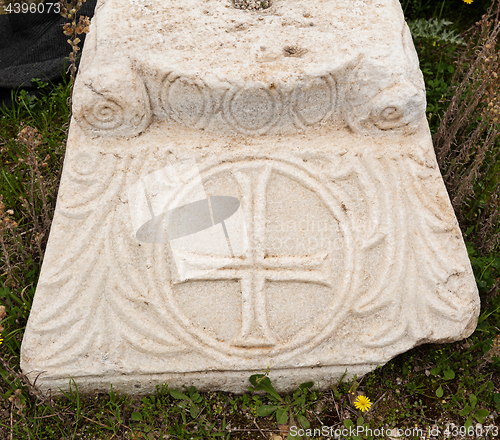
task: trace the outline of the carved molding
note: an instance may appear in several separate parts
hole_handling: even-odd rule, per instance
[[[177,73],[171,73],[166,75],[161,83],[160,100],[162,109],[164,110],[170,119],[181,125],[197,129],[204,129],[210,120],[213,110],[213,105],[210,88],[201,80],[184,76]]]
[[[293,86],[272,83],[268,84],[259,83],[237,84],[224,81],[212,84],[195,76],[172,72],[154,74],[142,72],[140,67],[125,59],[115,63],[94,63],[80,82],[75,100],[74,115],[81,128],[90,135],[108,137],[136,136],[146,129],[153,118],[186,127],[220,133],[254,135],[293,133],[322,123],[345,124],[355,133],[376,135],[383,132],[405,130],[412,133],[425,115],[425,91],[411,80],[412,70],[394,74],[388,65],[380,65],[368,60],[360,60],[354,68],[349,64],[338,70],[323,75],[305,76]]]

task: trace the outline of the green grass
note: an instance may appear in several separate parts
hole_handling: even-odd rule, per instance
[[[486,13],[491,4],[491,0],[474,0],[469,4],[462,0],[401,0],[401,5],[406,17],[413,19],[450,19],[463,29],[467,28],[480,19],[482,15]]]
[[[449,428],[452,438],[467,426],[483,421],[484,435],[488,426],[498,427],[500,423],[500,296],[492,295],[491,290],[500,278],[500,256],[496,253],[484,255],[470,244],[468,249],[484,306],[477,329],[471,337],[453,344],[420,346],[401,355],[360,379],[333,384],[330,389],[319,391],[309,384],[288,395],[278,395],[269,381],[254,377],[248,386],[260,390],[260,394],[201,393],[194,389],[172,390],[165,385],[159,386],[154,394],[142,397],[130,397],[111,387],[108,393],[92,396],[81,396],[74,382],[65,397],[54,399],[36,393],[19,372],[20,345],[30,309],[48,234],[62,163],[67,132],[69,85],[65,83],[55,86],[39,83],[39,93],[35,98],[20,90],[15,96],[16,108],[0,110],[0,192],[5,206],[0,217],[17,223],[16,229],[7,221],[3,234],[0,302],[8,312],[4,318],[0,356],[0,439],[237,439],[258,439],[285,432],[285,422],[291,422],[302,429],[321,430],[325,426],[341,430],[365,425],[373,429],[399,428],[415,434],[405,438],[418,438],[415,425],[426,432],[436,424],[442,435],[447,424],[453,422],[458,428]],[[460,45],[434,36],[419,38],[416,42],[427,86],[428,116],[432,132],[436,131],[448,97]],[[411,19],[455,17],[454,23],[463,21],[465,4],[456,1],[432,2],[402,2]],[[369,412],[362,413],[354,407],[354,398],[361,394],[367,396],[373,404]],[[37,128],[24,142],[19,139],[19,132],[27,127]],[[465,230],[466,240],[472,241],[474,230]],[[366,430],[360,432],[359,438],[371,439]],[[494,438],[494,430],[480,438]],[[450,11],[454,4],[457,12],[454,16]],[[486,4],[475,0],[474,5]]]
[[[19,228],[23,230],[27,236],[22,239],[11,237],[11,245],[16,252],[10,256],[10,263],[14,270],[8,282],[26,286],[36,283],[45,243],[48,237],[48,231],[57,193],[66,139],[69,113],[67,102],[70,84],[64,83],[52,88],[46,83],[39,82],[39,97],[31,96],[22,89],[14,98],[17,104],[13,109],[0,111],[0,192],[6,209],[12,209]],[[40,143],[32,148],[17,139],[20,131],[27,127],[34,127],[40,135]],[[40,171],[40,178],[32,179],[32,175],[34,163]],[[42,190],[47,202],[43,202]]]

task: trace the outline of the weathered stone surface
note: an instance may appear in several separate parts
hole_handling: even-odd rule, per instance
[[[287,390],[311,379],[324,387],[343,375],[363,374],[411,347],[428,342],[448,342],[467,337],[475,328],[480,302],[463,241],[437,166],[425,115],[425,89],[411,37],[397,0],[273,0],[267,10],[236,9],[233,0],[108,0],[98,6],[85,47],[74,97],[74,112],[54,222],[22,349],[21,368],[44,389],[66,388],[71,375],[83,391],[108,390],[111,383],[129,393],[145,393],[164,382],[176,387],[192,384],[202,389],[246,391],[250,374],[268,369],[278,389]]]

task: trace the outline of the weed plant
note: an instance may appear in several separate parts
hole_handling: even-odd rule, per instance
[[[77,17],[77,13],[81,9],[82,5],[87,0],[60,0],[61,9],[60,14],[69,21],[63,26],[63,34],[69,37],[67,41],[72,49],[69,56],[70,84],[71,82],[70,95],[68,101],[68,105],[71,115],[72,107],[72,92],[76,78],[78,59],[78,53],[80,49],[79,43],[81,43],[80,35],[89,33],[90,19],[86,16],[81,16]]]
[[[453,94],[449,99],[449,104],[433,139],[439,164],[452,202],[462,227],[467,230],[468,237],[475,245],[482,256],[499,249],[500,240],[499,201],[500,191],[500,107],[500,47],[498,43],[500,4],[496,1],[488,15],[484,16],[468,33],[468,43],[457,62],[455,72],[451,81]]]
[[[494,294],[500,278],[498,199],[498,127],[497,123],[498,89],[498,21],[494,9],[486,18],[476,17],[478,22],[467,34],[461,34],[447,21],[460,22],[468,5],[457,1],[409,1],[403,1],[403,7],[414,14],[415,41],[428,89],[428,116],[436,145],[437,156],[466,239],[477,282],[485,305],[477,329],[470,338],[453,344],[420,346],[400,356],[359,380],[341,381],[324,392],[306,383],[288,396],[277,394],[269,380],[258,374],[247,384],[263,394],[200,393],[194,388],[175,390],[160,385],[154,394],[142,397],[130,397],[113,388],[106,394],[82,397],[73,381],[65,397],[56,399],[43,394],[19,372],[20,346],[43,257],[56,199],[67,133],[68,108],[71,80],[55,87],[39,82],[39,94],[35,97],[21,91],[15,94],[16,107],[0,111],[0,439],[131,439],[270,439],[293,438],[294,428],[311,429],[361,427],[410,430],[406,438],[420,438],[433,428],[439,429],[443,439],[447,425],[449,437],[458,438],[461,429],[477,429],[476,422],[485,428],[477,438],[498,438],[500,433],[491,428],[500,425],[500,296]],[[372,406],[368,412],[357,410],[354,402],[360,396],[369,397]],[[369,439],[375,436],[362,434],[356,437]],[[454,6],[457,14],[448,16]],[[474,6],[486,4],[475,0]],[[410,431],[416,427],[426,431]],[[329,438],[318,434],[313,438]]]
[[[65,82],[53,88],[42,82],[38,82],[39,97],[33,96],[22,90],[14,98],[17,105],[11,110],[4,109],[0,115],[0,194],[2,201],[0,208],[0,217],[2,221],[0,228],[0,243],[2,254],[1,266],[3,275],[2,284],[9,288],[23,288],[34,285],[37,279],[54,211],[63,159],[67,132],[69,83]]]
[[[427,97],[427,114],[429,124],[432,134],[438,130],[440,123],[440,118],[446,109],[447,104],[446,100],[449,96],[452,85],[453,75],[456,69],[456,61],[459,56],[460,51],[465,41],[457,32],[450,29],[451,21],[433,19],[429,20],[420,19],[407,22],[412,32],[417,51],[420,57],[420,66],[425,78]]]

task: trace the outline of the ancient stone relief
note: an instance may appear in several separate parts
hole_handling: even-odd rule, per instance
[[[92,136],[115,137],[134,136],[144,131],[153,120],[161,120],[195,129],[251,135],[289,133],[332,120],[337,115],[355,134],[376,134],[389,131],[413,132],[425,115],[425,90],[408,27],[403,23],[401,51],[382,60],[360,58],[326,74],[314,76],[305,76],[294,86],[271,82],[239,85],[221,78],[215,85],[202,78],[174,71],[151,73],[135,61],[123,57],[109,60],[95,59],[79,81],[82,97],[74,108],[75,118],[86,133]],[[115,73],[117,69],[129,73],[118,80]]]
[[[244,215],[246,248],[241,256],[184,253],[185,275],[182,281],[175,281],[176,263],[168,243],[147,243],[137,238],[131,225],[129,203],[130,169],[146,176],[159,167],[152,157],[80,153],[71,158],[64,184],[81,195],[77,201],[61,197],[58,221],[75,231],[64,256],[42,276],[38,289],[58,295],[57,307],[41,307],[44,316],[31,331],[39,335],[64,334],[53,347],[47,347],[47,365],[64,375],[65,366],[85,358],[85,353],[103,353],[99,363],[116,372],[138,371],[133,353],[141,353],[152,361],[144,372],[158,372],[165,368],[180,368],[168,362],[169,357],[199,352],[219,365],[256,366],[266,362],[280,364],[320,348],[325,341],[343,341],[343,326],[364,326],[352,346],[353,353],[365,347],[378,349],[432,339],[433,328],[441,328],[441,334],[454,334],[454,324],[463,322],[461,275],[467,269],[454,258],[452,243],[458,231],[454,218],[440,211],[441,199],[429,196],[426,186],[434,181],[436,170],[414,155],[387,157],[345,155],[332,161],[329,174],[306,162],[265,158],[235,158],[220,164],[198,165],[206,193],[221,192],[209,182],[224,182],[225,193],[238,198]],[[296,200],[302,200],[303,217],[321,223],[316,229],[301,225],[287,228],[287,209],[296,210]],[[312,298],[298,310],[287,309],[283,297],[298,295]],[[204,301],[216,302],[223,297],[225,306],[216,310]],[[290,187],[289,202],[279,188]],[[216,326],[220,320],[233,322],[230,326]],[[381,316],[388,333],[379,331]],[[322,237],[312,244],[310,236]],[[205,317],[208,312],[223,315]],[[273,324],[280,315],[279,328]],[[90,240],[99,246],[89,246]]]
[[[287,391],[309,377],[325,386],[345,373],[362,374],[420,343],[452,341],[472,333],[480,309],[477,291],[460,232],[437,167],[425,117],[425,90],[410,34],[397,0],[382,0],[380,5],[342,1],[325,16],[304,0],[297,0],[297,11],[281,0],[262,12],[231,8],[232,1],[214,1],[195,11],[171,0],[155,3],[159,16],[147,2],[102,1],[87,43],[75,92],[74,115],[53,226],[23,345],[21,366],[28,375],[53,390],[66,386],[69,376],[77,378],[87,391],[107,389],[118,382],[127,392],[156,383],[193,384],[202,388],[245,392],[248,374],[268,368],[279,373],[276,384]],[[259,30],[270,31],[279,41],[266,52]],[[298,42],[300,36],[321,36],[316,47]],[[115,18],[116,7],[127,16],[126,29]],[[123,36],[123,52],[117,52],[116,35]],[[193,26],[186,32],[179,17]],[[368,14],[375,11],[378,22],[373,24]],[[374,41],[372,30],[381,34],[381,41]],[[220,70],[217,61],[225,56],[226,63]]]
[[[111,73],[108,85],[106,72],[113,72],[114,66],[100,64],[95,76],[83,79],[85,104],[75,107],[75,117],[81,126],[89,135],[109,137],[134,136],[145,130],[153,118],[196,129],[206,129],[210,131],[254,135],[288,133],[299,130],[331,120],[335,114],[340,114],[351,130],[358,134],[370,134],[403,129],[410,133],[414,131],[425,115],[425,94],[423,88],[415,86],[403,73],[397,76],[387,68],[386,64],[375,65],[370,62],[362,61],[353,69],[350,65],[344,69],[325,75],[306,77],[292,89],[272,83],[241,86],[222,81],[215,86],[211,86],[201,79],[172,72],[167,74],[159,81],[152,77],[146,78],[139,68],[130,63],[130,78],[118,83]],[[151,90],[159,93],[151,96]],[[151,85],[156,80],[159,84]]]

